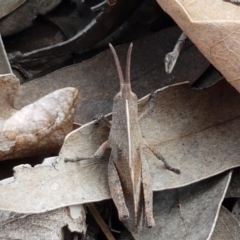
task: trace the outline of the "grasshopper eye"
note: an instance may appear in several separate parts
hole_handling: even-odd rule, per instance
[[[97,114],[93,117],[92,121],[93,120],[94,121],[94,125],[97,126],[99,126],[99,122],[100,122],[104,115],[101,113]]]

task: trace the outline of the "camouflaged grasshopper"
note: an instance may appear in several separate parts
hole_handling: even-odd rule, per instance
[[[113,54],[117,68],[120,84],[120,91],[115,96],[113,101],[112,120],[110,123],[102,114],[98,115],[98,121],[103,121],[106,125],[110,127],[110,132],[109,139],[101,145],[92,157],[86,157],[89,158],[101,158],[107,148],[111,148],[111,152],[108,165],[108,179],[111,195],[118,211],[119,217],[130,231],[138,232],[142,229],[143,221],[143,215],[145,218],[145,225],[150,228],[155,225],[152,206],[153,198],[151,179],[146,158],[145,160],[143,149],[146,147],[150,149],[156,157],[164,162],[166,168],[176,173],[180,173],[180,170],[171,167],[160,153],[152,146],[147,143],[142,136],[139,122],[137,96],[131,91],[130,74],[130,64],[132,48],[132,44],[131,43],[127,53],[126,72],[126,76],[124,80],[119,60],[115,50],[111,44],[109,44],[111,50]],[[78,160],[87,159],[86,158],[79,158]]]

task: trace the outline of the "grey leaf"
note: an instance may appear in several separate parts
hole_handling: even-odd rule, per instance
[[[138,234],[132,233],[136,240],[146,240],[151,239],[158,240],[204,240],[209,239],[215,226],[220,209],[221,203],[225,194],[231,178],[231,173],[225,173],[216,177],[193,184],[189,186],[178,189],[158,192],[154,194],[154,215],[156,226],[150,230],[146,228]]]
[[[5,240],[10,239],[14,239],[23,240],[27,239],[36,240],[47,240],[45,239],[54,240],[58,240],[62,239],[62,227],[67,226],[73,232],[77,232],[82,233],[86,231],[85,217],[85,213],[82,206],[74,206],[74,209],[71,211],[75,211],[74,217],[72,217],[70,208],[63,208],[45,213],[24,215],[5,211],[0,212],[0,238]]]
[[[239,224],[233,216],[226,208],[222,207],[221,208],[214,232],[211,238],[211,240],[235,240],[239,239],[240,233],[240,228]]]

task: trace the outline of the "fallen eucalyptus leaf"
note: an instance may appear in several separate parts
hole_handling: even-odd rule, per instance
[[[164,11],[165,11],[176,21],[179,26],[204,55],[224,76],[240,93],[240,79],[239,70],[240,66],[239,57],[239,39],[240,9],[240,7],[222,0],[214,0],[210,1],[206,0],[175,0],[171,1],[167,0],[157,0],[157,1]]]
[[[18,79],[12,74],[0,75],[0,99],[1,103],[0,124],[0,161],[8,159],[19,158],[33,155],[37,155],[38,152],[42,153],[45,152],[55,152],[59,150],[63,142],[65,136],[72,130],[73,126],[74,109],[75,107],[78,93],[76,89],[72,88],[67,88],[58,90],[44,97],[33,103],[26,106],[20,110],[17,110],[13,105],[15,96],[20,87]]]
[[[0,12],[0,19],[9,14],[24,3],[27,1],[25,0],[10,0],[6,1],[4,0],[0,0],[0,7],[1,5]]]
[[[43,155],[40,154],[42,153],[37,153],[41,155],[36,155],[35,156],[36,152],[33,156],[21,158],[14,159],[10,159],[6,161],[0,161],[0,180],[2,180],[13,176],[13,169],[14,167],[22,164],[26,164],[30,163],[32,167],[38,164],[42,164],[44,160],[44,159],[48,158],[53,154],[51,153],[43,153]]]
[[[52,211],[46,213],[38,214],[29,214],[31,215],[18,214],[6,211],[0,211],[0,238],[5,240],[6,239],[14,239],[23,240],[27,239],[36,240],[47,240],[45,239],[58,240],[63,239],[63,233],[62,228],[66,226],[72,232],[85,233],[86,229],[85,216],[85,212],[82,205],[78,205],[67,208],[62,208]]]
[[[154,204],[153,208],[156,225],[152,230],[145,227],[139,234],[133,233],[132,234],[136,240],[140,239],[145,240],[151,239],[158,240],[177,240],[181,239],[194,240],[204,240],[209,239],[215,226],[219,211],[231,178],[231,173],[225,173],[213,178],[178,189],[172,190],[168,190],[154,193]]]
[[[153,190],[157,191],[185,186],[213,176],[232,168],[240,166],[240,141],[239,137],[240,133],[240,109],[238,105],[240,98],[238,92],[227,83],[223,81],[208,89],[201,91],[191,90],[187,84],[162,89],[157,92],[154,99],[156,110],[140,122],[143,136],[162,153],[172,166],[181,169],[181,174],[177,175],[165,169],[161,161],[157,160],[149,151],[144,151],[145,156],[148,161],[152,178]],[[33,168],[28,165],[22,165],[14,168],[14,181],[7,184],[0,184],[0,209],[26,213],[34,213],[47,211],[65,206],[97,201],[110,198],[107,176],[108,151],[102,160],[88,160],[72,163],[65,163],[63,159],[87,156],[91,156],[108,137],[109,129],[103,125],[96,126],[93,121],[68,134],[60,153],[57,164],[52,165],[38,165]],[[139,101],[139,109],[140,115],[148,106],[148,96]]]
[[[118,79],[114,62],[111,52],[108,50],[99,54],[95,57],[82,63],[63,68],[45,76],[22,85],[22,90],[16,100],[16,107],[21,108],[26,105],[33,102],[47,94],[60,88],[69,87],[73,87],[78,88],[80,97],[76,110],[75,122],[84,123],[91,121],[94,116],[99,113],[108,114],[112,109],[112,100],[117,91],[119,90]],[[180,56],[180,60],[171,75],[165,73],[163,62],[156,61],[156,56],[158,60],[164,57],[166,49],[170,50],[181,31],[177,27],[164,30],[138,40],[134,41],[134,51],[132,57],[131,71],[132,79],[132,86],[133,90],[139,97],[143,97],[154,89],[178,82],[187,81],[193,82],[202,74],[209,65],[209,63],[193,44],[189,43]],[[128,44],[117,47],[117,51],[121,61],[125,55]],[[161,39],[161,49],[159,46],[159,39]],[[28,94],[30,91],[32,94]]]
[[[213,234],[211,238],[211,240],[235,240],[239,238],[240,234],[240,228],[239,224],[233,216],[227,209],[222,206],[220,210],[219,215]]]
[[[0,73],[0,100],[1,104],[0,121],[0,161],[2,160],[25,157],[33,155],[45,155],[46,153],[57,153],[61,146],[65,137],[73,128],[73,119],[78,93],[76,89],[70,88],[60,89],[45,96],[35,102],[28,105],[19,110],[16,109],[14,105],[15,98],[20,89],[20,85],[19,81],[12,72],[2,41],[0,36],[0,69],[3,73]],[[28,91],[27,95],[31,95],[33,93]]]

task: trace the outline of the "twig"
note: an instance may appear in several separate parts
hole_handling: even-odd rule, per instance
[[[188,37],[184,34],[186,33],[182,33],[179,38],[172,52],[166,54],[165,59],[164,57],[165,68],[166,73],[170,74],[172,71],[177,61],[179,55],[183,46],[184,45],[187,38]]]
[[[107,0],[104,0],[104,1],[92,7],[91,6],[91,11],[94,11],[92,12],[97,11],[98,11],[102,9],[107,3]]]
[[[109,240],[115,240],[115,238],[112,234],[105,222],[103,220],[99,213],[95,207],[94,203],[88,203],[87,206],[92,214],[94,218],[107,238]]]

